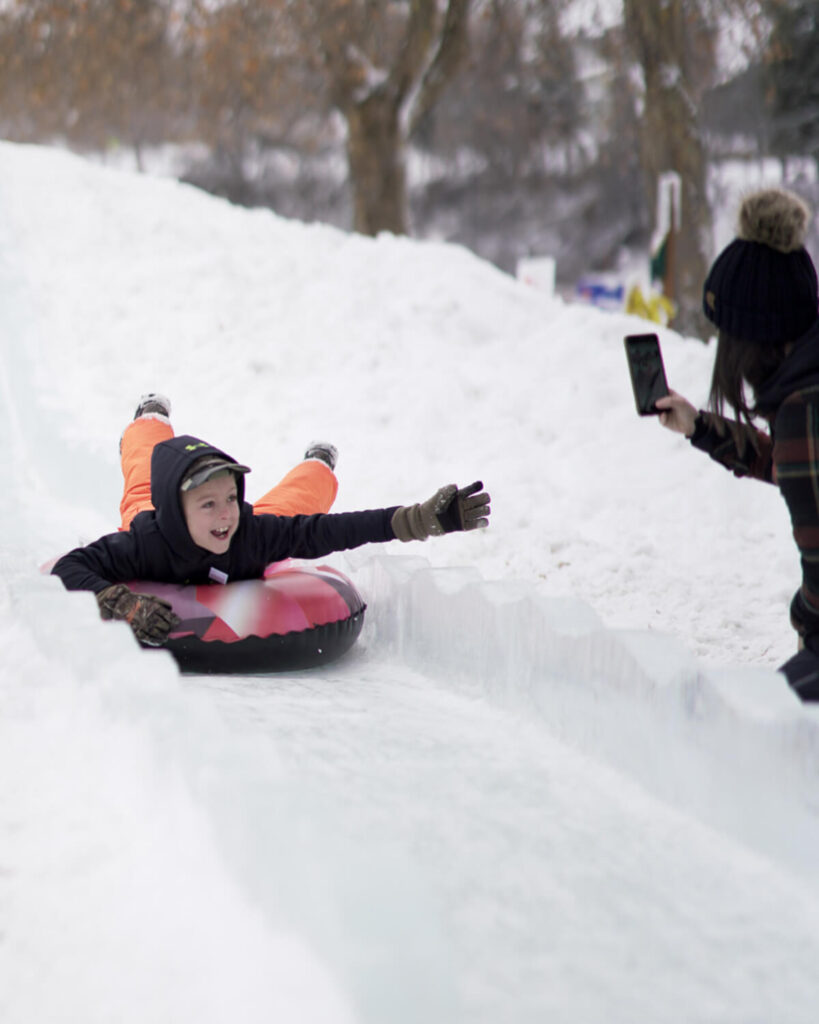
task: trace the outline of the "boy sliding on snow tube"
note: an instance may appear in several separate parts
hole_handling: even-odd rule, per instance
[[[290,557],[316,558],[369,543],[420,540],[446,533],[487,527],[490,513],[489,496],[478,482],[459,490],[454,484],[441,487],[429,500],[411,506],[328,514],[338,490],[334,470],[337,453],[332,445],[314,441],[302,462],[252,506],[244,501],[244,476],[251,470],[220,450],[190,435],[175,436],[169,420],[170,402],[163,395],[145,394],[122,438],[121,453],[124,481],[121,530],[62,556],[52,569],[68,590],[93,590],[103,619],[127,620],[140,643],[161,647],[179,621],[168,602],[151,595],[135,594],[125,584],[136,579],[185,584],[261,578],[267,565]]]

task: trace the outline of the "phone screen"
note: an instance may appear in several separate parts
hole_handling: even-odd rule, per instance
[[[626,336],[625,344],[637,410],[640,415],[656,415],[660,411],[655,408],[656,400],[668,394],[668,388],[658,339],[656,334]]]

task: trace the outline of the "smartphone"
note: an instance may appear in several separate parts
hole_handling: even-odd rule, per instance
[[[624,340],[638,415],[657,415],[659,411],[654,403],[669,392],[657,334],[627,335]]]

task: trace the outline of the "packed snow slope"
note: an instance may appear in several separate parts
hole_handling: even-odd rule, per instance
[[[0,148],[0,295],[3,303],[0,588],[0,1018],[5,1022],[442,1022],[807,1022],[816,1019],[819,941],[819,718],[798,702],[775,669],[795,649],[786,611],[800,572],[784,506],[775,488],[736,479],[634,410],[621,337],[651,329],[642,321],[548,299],[457,248],[390,237],[367,239],[233,207],[187,187],[92,166],[61,152],[2,144]],[[412,545],[370,547],[328,560],[351,575],[369,603],[363,635],[347,659],[321,670],[267,679],[180,677],[166,653],[140,651],[125,626],[101,623],[88,595],[70,595],[36,568],[55,554],[116,527],[120,480],[116,442],[143,390],[170,394],[176,429],[202,436],[250,465],[249,498],[270,487],[317,437],[340,448],[338,510],[417,502],[448,481],[484,480],[494,499],[490,530]],[[707,392],[713,348],[660,331],[671,385],[702,405]]]

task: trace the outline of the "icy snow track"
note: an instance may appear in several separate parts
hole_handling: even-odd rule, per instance
[[[620,637],[600,630],[582,606],[560,608],[451,570],[427,570],[419,560],[383,557],[353,566],[372,603],[368,631],[346,661],[319,671],[268,678],[179,678],[169,656],[137,650],[126,628],[100,623],[91,599],[63,593],[53,579],[36,577],[24,557],[5,551],[1,597],[4,662],[0,725],[0,768],[4,782],[0,824],[1,1018],[9,1024],[37,1021],[270,1021],[458,1022],[813,1021],[818,992],[819,896],[812,866],[817,848],[814,734],[796,708],[752,720],[732,712],[728,683],[705,679],[665,646],[655,660],[646,637]]]

